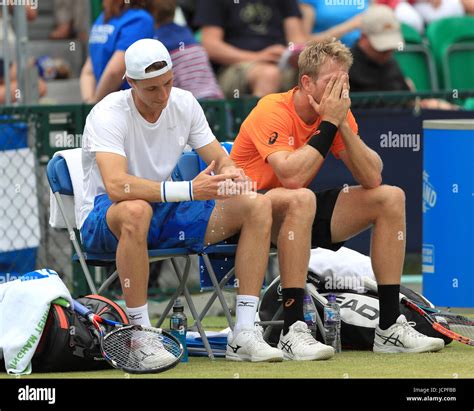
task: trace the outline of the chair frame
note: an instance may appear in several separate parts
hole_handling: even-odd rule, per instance
[[[62,156],[54,156],[47,165],[47,175],[50,186],[57,203],[76,253],[73,259],[79,261],[88,285],[93,293],[101,293],[109,287],[118,277],[117,269],[107,278],[97,290],[89,270],[88,264],[92,266],[114,265],[116,259],[114,254],[97,254],[84,252],[74,230],[74,226],[67,217],[66,209],[61,195],[74,196],[73,188],[66,161]],[[179,281],[179,285],[159,319],[157,324],[158,328],[164,321],[171,310],[175,299],[183,293],[194,319],[194,324],[197,328],[209,357],[215,359],[209,342],[202,325],[202,321],[209,308],[205,310],[204,314],[198,314],[186,283],[189,276],[191,263],[190,256],[196,254],[185,248],[175,248],[171,249],[148,250],[149,263],[161,260],[170,259],[175,273]],[[202,255],[209,271],[211,280],[215,288],[212,297],[212,302],[218,297],[230,327],[233,328],[233,322],[230,314],[230,310],[226,302],[207,254],[214,252],[235,254],[236,245],[213,245],[208,247]],[[185,267],[181,273],[175,259],[183,256],[186,260]]]
[[[442,64],[444,76],[444,80],[445,88],[449,89],[453,89],[451,73],[450,63],[449,59],[451,55],[459,51],[474,51],[474,42],[467,43],[455,43],[449,46],[446,51],[443,57]]]
[[[420,53],[424,56],[427,63],[429,74],[430,81],[431,85],[431,91],[439,91],[439,84],[437,74],[436,66],[433,57],[427,48],[427,47],[421,44],[405,44],[403,51],[399,51],[396,53],[403,54],[416,53]]]

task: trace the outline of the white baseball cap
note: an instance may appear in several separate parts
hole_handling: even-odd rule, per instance
[[[140,80],[153,78],[164,74],[172,69],[172,63],[170,55],[165,46],[159,41],[155,39],[141,39],[129,46],[125,53],[125,59],[126,71],[125,76],[135,80]],[[159,70],[146,73],[146,69],[151,65],[158,62],[165,62],[166,66]]]
[[[403,38],[401,34],[400,25],[393,10],[389,6],[376,4],[369,7],[366,12],[362,15],[362,25],[361,29],[364,34],[366,34],[370,43],[374,49],[380,52],[397,49],[403,42]]]

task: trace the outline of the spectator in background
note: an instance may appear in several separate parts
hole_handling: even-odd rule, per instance
[[[232,0],[198,0],[195,18],[195,25],[202,27],[202,43],[209,55],[212,62],[218,65],[218,80],[226,97],[234,97],[244,94],[250,94],[259,97],[276,92],[283,88],[289,88],[296,83],[296,73],[294,69],[282,71],[278,66],[288,43],[295,44],[305,43],[307,39],[303,30],[300,12],[296,0],[240,0],[236,2]]]
[[[361,13],[367,9],[369,1],[360,0],[356,0],[347,4],[339,4],[337,0],[299,0],[300,6],[303,16],[304,27],[308,35],[312,34],[312,40],[320,41],[324,38],[337,38],[350,47],[356,42],[360,35]]]
[[[351,92],[394,91],[415,91],[413,82],[405,78],[397,62],[393,56],[394,52],[403,44],[403,39],[401,34],[400,25],[393,11],[386,5],[373,5],[362,15],[362,32],[359,40],[351,50],[354,60],[353,64],[349,71],[350,85]],[[420,108],[435,109],[458,109],[458,107],[440,99],[425,99],[420,102]]]
[[[86,42],[87,40],[88,22],[91,18],[87,18],[90,13],[89,7],[90,1],[66,0],[54,0],[54,13],[56,21],[56,27],[50,34],[50,39],[68,39],[77,36],[81,41]]]
[[[461,16],[467,13],[474,13],[474,0],[376,0],[376,3],[386,5],[392,8],[395,12],[396,16],[399,21],[408,25],[416,29],[421,35],[424,31],[425,25],[437,20],[444,18]]]
[[[420,15],[424,21],[425,25],[437,20],[450,17],[457,17],[461,16],[465,14],[463,5],[461,0],[410,0],[416,10]]]
[[[9,71],[10,79],[10,90],[12,102],[16,102],[18,97],[17,68],[15,61],[16,56],[15,51],[16,36],[11,24],[13,16],[9,16],[8,39],[8,43],[7,48],[4,48],[3,40],[4,20],[2,14],[2,9],[0,6],[0,104],[5,104],[7,91],[6,88],[4,76],[4,62],[3,58],[6,52],[8,54],[11,62]],[[25,7],[25,10],[27,21],[32,21],[36,19],[38,14],[37,9],[30,5],[26,5],[24,6],[14,6],[17,7]],[[47,86],[44,80],[40,78],[37,85],[39,97],[43,97],[47,92]],[[13,6],[11,3],[8,8],[10,15],[13,15]]]
[[[10,89],[11,99],[12,103],[16,102],[19,96],[18,90],[17,75],[17,68],[16,64],[10,64]],[[6,95],[7,91],[4,76],[4,62],[2,58],[0,58],[0,104],[5,104],[6,100]],[[39,97],[45,96],[47,92],[47,86],[44,80],[40,78],[38,81],[38,93]]]
[[[470,0],[461,0],[464,8],[465,13],[469,15],[474,15],[474,1]]]
[[[99,101],[112,92],[130,88],[127,82],[123,78],[125,71],[125,50],[136,41],[143,38],[154,38],[154,24],[149,0],[103,0],[103,6],[104,10],[95,21],[91,30],[89,41],[89,56],[85,63],[80,76],[81,94],[84,101],[92,104]]]
[[[354,61],[349,73],[351,92],[388,91],[409,91],[408,85],[397,62],[392,55],[404,43],[400,30],[400,24],[397,20],[394,13],[389,7],[382,5],[376,5],[369,8],[362,18],[361,34],[359,40],[351,49]]]
[[[9,17],[9,27],[7,28],[8,34],[8,50],[10,54],[10,60],[13,60],[15,51],[14,47],[16,39],[15,31],[13,31],[12,24],[13,5],[11,3],[8,8],[10,16]],[[3,46],[4,30],[3,26],[4,24],[4,20],[2,14],[2,7],[0,7],[0,58],[4,56],[5,51]],[[27,21],[34,21],[37,17],[37,9],[32,7],[32,5],[25,5],[25,10]],[[15,6],[18,7],[23,7],[21,6]]]
[[[173,84],[174,86],[191,92],[196,99],[222,99],[224,96],[217,82],[207,54],[205,50],[195,39],[190,29],[186,26],[180,26],[174,22],[176,6],[176,0],[154,0],[153,11],[157,28],[155,32],[155,38],[161,41],[169,51],[172,59],[173,69]]]

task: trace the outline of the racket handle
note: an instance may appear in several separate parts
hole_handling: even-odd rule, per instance
[[[86,318],[90,319],[92,315],[93,317],[94,315],[94,313],[89,309],[75,300],[73,300],[74,308],[74,310]]]

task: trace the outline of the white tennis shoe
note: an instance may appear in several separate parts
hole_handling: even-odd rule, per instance
[[[289,327],[289,332],[285,335],[281,332],[278,348],[282,350],[285,359],[290,360],[304,361],[305,360],[323,360],[328,359],[334,356],[335,352],[332,347],[317,341],[312,335],[306,323],[301,321],[297,321]]]
[[[279,349],[272,347],[264,341],[262,327],[258,326],[252,326],[254,327],[244,328],[234,337],[232,330],[228,335],[227,340],[226,359],[234,361],[268,362],[275,362],[283,360],[283,354]]]
[[[375,335],[373,351],[377,353],[412,353],[435,352],[444,349],[444,343],[443,339],[430,337],[422,334],[413,328],[416,323],[407,321],[405,315],[400,315],[394,324],[386,330],[382,330],[377,326],[375,330]]]
[[[173,354],[166,350],[162,343],[155,338],[142,337],[137,333],[132,339],[130,356],[129,357],[129,365],[135,364],[135,369],[138,364],[138,368],[149,369],[153,369],[163,367],[164,364],[168,364],[174,361],[176,358]]]

